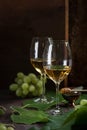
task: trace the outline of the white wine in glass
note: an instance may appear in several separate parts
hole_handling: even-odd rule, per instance
[[[34,101],[41,102],[48,102],[45,94],[45,83],[46,75],[43,68],[43,51],[45,47],[45,44],[46,46],[47,42],[51,42],[52,40],[52,38],[50,37],[33,37],[30,50],[30,60],[32,65],[35,69],[41,76],[41,80],[43,81],[43,91],[41,96],[39,96],[41,97],[37,99]]]
[[[69,74],[71,70],[72,64],[72,59],[71,50],[68,42],[64,40],[53,40],[50,44],[48,41],[48,44],[46,44],[43,55],[43,65],[45,73],[46,73],[51,80],[55,83],[56,87],[56,108],[52,110],[51,109],[51,114],[56,115],[61,114],[62,112],[61,108],[60,110],[59,101],[59,88],[60,84]]]

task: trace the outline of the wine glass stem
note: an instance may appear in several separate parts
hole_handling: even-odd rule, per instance
[[[42,97],[43,101],[45,98],[45,80],[46,76],[43,72],[43,74],[41,74],[41,78],[43,87]]]
[[[59,100],[59,89],[60,83],[58,83],[60,82],[56,83],[56,109],[60,111]]]

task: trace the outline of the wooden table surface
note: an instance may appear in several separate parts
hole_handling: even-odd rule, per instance
[[[33,126],[41,127],[40,126],[40,124],[31,125],[17,124],[12,122],[10,118],[11,112],[10,106],[14,105],[12,106],[16,105],[14,106],[21,106],[23,101],[27,99],[20,99],[16,98],[13,94],[13,96],[6,90],[2,90],[0,93],[0,106],[4,106],[6,109],[6,113],[4,115],[0,116],[0,123],[13,124],[14,124],[15,128],[15,130],[27,130]]]

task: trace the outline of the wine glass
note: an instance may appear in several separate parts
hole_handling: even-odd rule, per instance
[[[48,44],[46,44],[43,55],[43,67],[45,72],[51,80],[55,83],[56,87],[56,108],[52,110],[51,109],[51,114],[55,115],[62,114],[62,110],[60,109],[59,100],[59,87],[61,82],[67,77],[71,70],[72,62],[71,50],[68,42],[64,40],[53,40],[52,42],[48,42]]]
[[[32,40],[30,51],[30,60],[32,65],[35,69],[41,76],[41,80],[43,81],[43,91],[41,96],[39,97],[41,98],[35,99],[35,102],[47,102],[47,99],[45,93],[45,80],[44,79],[46,78],[46,74],[44,73],[43,64],[43,51],[45,46],[48,40],[49,42],[53,39],[50,37],[33,37]]]

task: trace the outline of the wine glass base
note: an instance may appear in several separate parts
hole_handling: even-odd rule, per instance
[[[62,115],[62,110],[59,108],[54,109],[50,110],[49,114],[56,116],[58,115]]]
[[[34,102],[43,103],[47,103],[48,104],[54,102],[54,98],[52,97],[53,98],[49,98],[43,97],[45,98],[38,98],[34,100]]]
[[[47,103],[47,99],[45,98],[38,98],[34,100],[34,102],[45,103]]]

